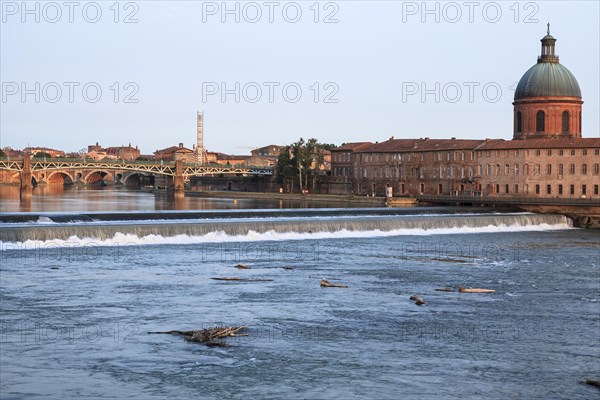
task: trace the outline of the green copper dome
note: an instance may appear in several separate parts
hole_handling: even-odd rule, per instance
[[[517,100],[531,97],[544,96],[566,96],[581,97],[581,91],[577,81],[571,72],[565,67],[558,63],[539,62],[527,71],[520,80],[517,86],[514,99]]]
[[[545,96],[556,96],[581,97],[581,91],[578,82],[570,71],[565,67],[559,63],[559,57],[555,55],[555,45],[556,39],[550,35],[549,26],[547,36],[541,39],[542,45],[542,52],[540,57],[538,57],[538,63],[529,69],[520,80],[516,89],[514,99],[518,100],[532,97]]]

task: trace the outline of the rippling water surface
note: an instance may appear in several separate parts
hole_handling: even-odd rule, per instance
[[[465,234],[444,232],[434,235],[378,235],[371,230],[347,237],[230,241],[138,245],[115,242],[108,246],[44,245],[26,250],[4,246],[0,265],[1,337],[0,398],[22,398],[210,398],[598,398],[598,389],[581,382],[600,373],[600,295],[599,280],[600,248],[598,231],[532,226],[530,231],[508,232],[502,226]],[[211,348],[169,335],[148,335],[148,331],[200,329],[217,324],[248,325],[249,336],[227,339],[228,348]],[[496,289],[492,294],[436,292],[434,288],[462,286]],[[221,282],[210,277],[241,277],[273,279],[267,282]],[[349,288],[321,288],[318,283],[324,277]],[[418,307],[408,299],[415,292],[422,296],[426,304]],[[248,271],[234,268],[239,261],[251,267]]]

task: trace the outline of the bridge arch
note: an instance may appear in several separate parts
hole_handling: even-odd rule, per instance
[[[145,185],[153,185],[155,177],[152,175],[148,175],[141,173],[136,172],[123,177],[123,185],[130,187],[137,187]]]
[[[114,183],[114,178],[112,173],[107,171],[101,170],[92,170],[85,176],[84,181],[86,184],[93,185],[101,185],[107,183]]]
[[[46,180],[48,184],[57,184],[68,185],[73,184],[73,180],[72,178],[68,173],[60,171],[59,171],[51,173]]]

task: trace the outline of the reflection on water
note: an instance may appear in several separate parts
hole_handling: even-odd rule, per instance
[[[19,186],[0,186],[0,212],[54,212],[83,211],[87,212],[104,211],[185,210],[243,209],[318,208],[340,207],[339,202],[266,199],[239,199],[186,197],[182,199],[169,200],[164,193],[155,194],[133,189],[108,187],[83,187],[55,185],[33,187],[33,197],[27,201],[20,201]]]

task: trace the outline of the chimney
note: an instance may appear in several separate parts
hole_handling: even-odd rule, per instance
[[[179,143],[179,148],[183,148],[183,143]]]
[[[456,137],[452,137],[451,140],[456,140]]]

